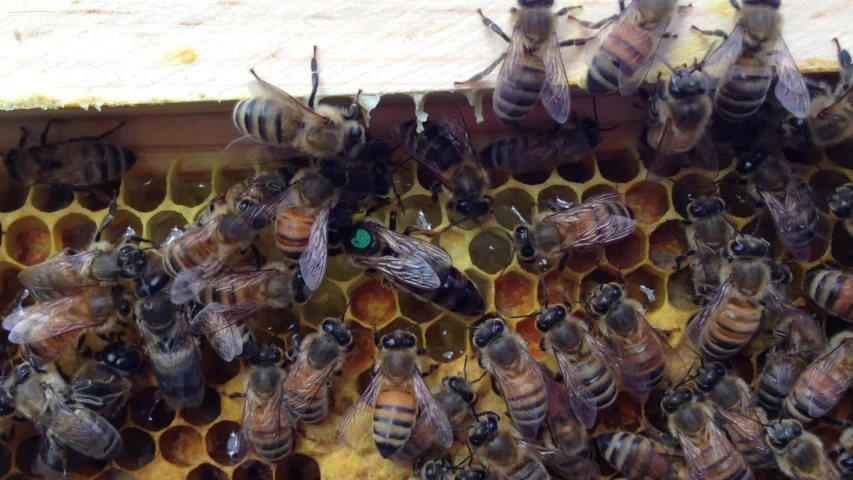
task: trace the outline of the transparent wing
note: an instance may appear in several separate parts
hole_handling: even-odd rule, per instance
[[[607,50],[602,50],[601,47],[611,34],[616,27],[625,23],[630,18],[635,15],[636,10],[638,6],[638,2],[632,1],[619,15],[619,16],[600,29],[596,34],[593,39],[587,42],[584,53],[584,58],[587,65],[592,65],[596,55],[600,54],[606,56],[609,61],[615,64],[619,60],[610,55]]]
[[[243,349],[243,345],[242,336],[238,325],[235,324],[225,328],[220,329],[207,333],[206,337],[210,345],[217,354],[224,360],[229,362],[242,353]]]
[[[284,403],[286,407],[296,419],[302,416],[318,393],[324,387],[332,372],[334,364],[330,363],[326,368],[317,368],[312,366],[309,359],[309,352],[308,348],[302,348],[290,368],[284,383]]]
[[[328,253],[328,226],[331,207],[327,206],[319,213],[311,227],[309,242],[307,248],[300,256],[299,261],[300,269],[306,285],[312,291],[316,290],[320,285],[324,276],[327,267]]]
[[[539,446],[524,440],[518,440],[518,444],[529,452],[541,462],[551,474],[559,478],[567,478],[582,480],[591,480],[600,478],[600,471],[597,465],[592,460],[558,450]]]
[[[650,50],[643,47],[624,50],[631,53],[620,61],[619,68],[619,76],[618,81],[620,94],[624,96],[633,95],[646,77],[654,61],[659,44],[666,29],[669,24],[668,18],[666,21],[659,22],[649,34],[641,36],[635,35],[629,35],[625,38],[635,38],[637,42],[650,43]],[[614,28],[626,28],[637,29],[635,25],[621,25]],[[643,59],[642,55],[643,50],[650,52],[648,56]],[[635,1],[632,5],[640,3]]]
[[[391,256],[373,257],[359,257],[353,256],[351,261],[365,268],[371,268],[376,270],[403,284],[407,285],[413,288],[434,290],[441,286],[441,282],[434,269],[424,259],[413,257],[408,257],[400,258]]]
[[[608,209],[607,205],[616,202],[621,203],[621,196],[615,192],[611,192],[593,197],[573,207],[546,217],[548,221],[571,224],[575,223],[590,224],[589,227],[577,232],[569,241],[561,245],[562,250],[588,248],[608,244],[619,240],[631,234],[636,227],[636,221],[631,218],[619,215],[607,215],[605,220],[601,220],[600,209]]]
[[[348,409],[340,427],[339,434],[341,439],[348,445],[357,445],[361,439],[367,438],[368,433],[372,431],[371,423],[373,416],[373,409],[381,389],[382,377],[382,372],[377,372],[360,398]]]
[[[327,118],[310,109],[305,105],[281,89],[265,81],[253,72],[254,79],[248,86],[252,97],[270,98],[282,103],[287,107],[300,110],[303,116],[303,121],[311,123],[314,126],[331,126],[332,122]]]
[[[232,220],[227,229],[227,233],[230,238],[251,238],[262,230],[274,221],[280,209],[289,206],[297,204],[296,196],[298,182],[291,185],[284,191],[263,201],[248,209]]]
[[[525,50],[524,43],[524,36],[520,27],[516,26],[513,32],[506,55],[505,59],[498,74],[496,81],[496,91],[502,85],[508,85],[505,87],[515,91],[522,88],[514,81],[515,77],[514,72],[522,71],[524,67],[523,61],[524,56],[528,54]]]
[[[571,409],[580,424],[587,429],[591,429],[595,422],[597,414],[597,406],[594,395],[585,387],[578,371],[571,360],[564,352],[555,352],[556,357],[566,386],[568,402]]]
[[[437,273],[443,273],[451,267],[452,263],[452,258],[446,251],[441,248],[424,241],[408,236],[400,234],[374,221],[369,221],[369,223],[383,240],[387,243],[390,248],[402,255],[417,257],[421,258],[433,267]]]
[[[112,441],[120,438],[114,427],[101,417],[95,413],[86,409],[72,410],[66,403],[63,397],[48,386],[44,390],[44,398],[46,405],[44,422],[48,427],[50,432],[63,444],[88,456],[101,459],[109,457],[115,446],[111,445]]]
[[[101,318],[92,318],[85,314],[88,310],[85,305],[89,302],[88,297],[77,295],[39,304],[15,311],[3,320],[3,328],[10,331],[8,338],[10,342],[20,344],[28,344],[52,338],[67,333],[97,326],[105,319]]]
[[[540,93],[540,99],[549,115],[559,124],[565,123],[568,119],[570,111],[570,88],[569,83],[563,62],[558,40],[555,33],[552,33],[546,47],[543,56],[546,74],[546,78]]]
[[[529,392],[520,390],[520,387],[514,382],[511,374],[507,369],[499,368],[495,368],[490,371],[494,380],[496,380],[504,398],[522,398],[529,396]],[[519,354],[519,369],[523,371],[530,371],[536,380],[534,384],[545,386],[547,381],[538,363],[533,357],[525,346],[520,346],[516,349]],[[518,431],[524,438],[535,439],[538,434],[540,426],[536,425],[520,423],[519,419],[528,419],[535,416],[534,412],[526,411],[520,411],[516,408],[508,408],[510,416],[514,425]]]
[[[685,333],[697,346],[702,332],[706,326],[718,313],[720,309],[728,303],[732,293],[732,287],[733,281],[730,276],[720,287],[715,294],[688,325]]]
[[[590,346],[591,352],[599,361],[606,365],[612,374],[615,375],[631,396],[635,398],[640,404],[644,404],[648,396],[648,390],[643,380],[644,376],[634,364],[623,360],[618,357],[617,353],[590,334],[586,333],[586,340]]]
[[[789,354],[785,355],[781,355],[777,362],[776,373],[776,381],[778,388],[778,393],[781,398],[785,396],[791,391],[797,380],[804,370],[802,361],[798,354]]]
[[[37,299],[46,299],[40,292],[43,291],[73,289],[75,288],[82,289],[86,287],[100,285],[91,275],[81,275],[84,271],[88,270],[88,265],[98,256],[105,254],[101,249],[73,254],[64,254],[60,252],[43,263],[25,268],[18,274],[18,278],[25,288],[29,289]]]
[[[260,302],[243,302],[235,305],[226,305],[219,303],[211,303],[198,312],[190,322],[190,331],[196,335],[207,335],[229,327],[267,308],[268,304]]]
[[[705,72],[708,78],[708,89],[718,89],[719,85],[727,83],[730,78],[731,67],[741,53],[743,45],[744,26],[739,23],[729,35],[727,39],[718,47],[710,55],[702,64],[702,71]]]
[[[430,391],[428,387],[419,373],[415,373],[413,379],[415,396],[418,403],[419,411],[418,416],[434,428],[434,437],[429,440],[440,445],[445,449],[449,449],[453,442],[453,434],[452,427],[448,419],[444,410]]]
[[[798,192],[800,188],[789,188],[785,198],[781,199],[771,192],[762,191],[760,194],[773,220],[780,238],[787,249],[799,260],[808,261],[811,249],[811,242],[799,242],[795,244],[791,242],[791,236],[800,237],[803,230],[811,227],[804,224],[808,214],[802,211],[806,208],[812,208],[809,197]]]
[[[774,58],[778,79],[775,88],[776,97],[785,108],[796,117],[803,118],[807,117],[810,109],[810,96],[803,77],[798,68],[783,38],[778,36]]]
[[[262,399],[252,387],[247,388],[243,414],[241,422],[242,429],[241,438],[251,444],[251,442],[245,432],[250,431],[256,431],[264,437],[280,438],[279,432],[292,427],[286,413],[282,411],[283,388],[280,382],[269,399]],[[263,367],[267,369],[276,367]],[[256,449],[258,446],[253,444]]]
[[[800,378],[807,379],[807,391],[818,391],[823,392],[822,397],[830,401],[825,403],[816,401],[814,395],[809,403],[809,415],[813,418],[820,418],[831,410],[848,390],[853,379],[850,375],[842,375],[840,380],[834,376],[841,368],[846,355],[846,349],[842,345],[820,358],[810,365]]]
[[[684,454],[686,462],[691,474],[691,478],[695,480],[704,480],[708,479],[707,473],[702,466],[708,462],[703,458],[712,453],[717,458],[731,458],[739,454],[714,422],[710,420],[704,423],[708,431],[709,438],[709,442],[705,449],[695,446],[685,435],[678,434],[678,438],[681,444]]]

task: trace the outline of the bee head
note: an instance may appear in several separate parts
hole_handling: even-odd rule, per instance
[[[493,202],[493,198],[490,196],[484,196],[475,200],[460,200],[452,203],[452,208],[461,215],[466,217],[475,219],[484,217],[490,213]]]
[[[694,384],[699,391],[705,393],[711,391],[714,387],[727,373],[726,368],[721,364],[717,362],[711,362],[700,367],[694,380]]]
[[[672,97],[676,99],[681,99],[689,97],[704,95],[706,91],[705,81],[702,73],[696,70],[680,67],[676,67],[670,79],[669,88],[669,92]]]
[[[593,290],[591,297],[586,306],[587,312],[593,316],[600,316],[606,314],[610,309],[613,304],[623,297],[623,292],[620,286],[614,283],[610,283],[600,285]]]
[[[596,147],[600,144],[602,139],[601,135],[601,131],[596,120],[592,118],[583,118],[580,122],[580,126],[586,137],[589,144],[592,148]]]
[[[518,5],[522,7],[530,8],[535,7],[549,7],[553,6],[554,2],[553,0],[518,0]]]
[[[553,305],[543,309],[536,321],[536,329],[544,333],[549,331],[558,323],[566,318],[567,313],[566,308],[561,305]]]
[[[310,296],[310,290],[306,285],[300,269],[298,267],[293,271],[292,286],[294,294],[294,301],[299,304],[303,304],[307,302]]]
[[[853,471],[853,456],[846,453],[842,453],[836,460],[836,464],[843,475],[850,475]]]
[[[344,348],[347,348],[351,346],[353,342],[353,336],[352,331],[348,325],[339,318],[326,318],[321,325],[321,330],[332,337],[338,345]]]
[[[694,218],[700,218],[717,213],[724,213],[727,211],[725,202],[718,196],[702,196],[692,199],[688,207],[688,214]]]
[[[146,253],[135,245],[127,244],[120,247],[118,251],[118,255],[120,270],[120,274],[122,278],[131,280],[139,277],[142,273],[147,265],[147,257]]]
[[[143,298],[151,296],[158,292],[168,285],[172,278],[164,271],[158,270],[159,271],[145,272],[135,281],[135,295],[139,298]]]
[[[795,420],[789,419],[784,419],[767,427],[767,432],[771,445],[775,448],[779,449],[784,448],[792,441],[802,435],[803,431],[801,423]]]
[[[397,330],[397,331],[384,335],[380,340],[380,345],[382,349],[402,349],[400,350],[416,348],[417,344],[417,340],[414,334],[408,331],[402,330]]]
[[[739,174],[745,175],[751,173],[766,161],[768,156],[767,151],[761,148],[757,148],[744,153],[740,155],[736,169]]]
[[[259,349],[256,354],[248,359],[247,363],[254,366],[261,365],[277,365],[282,363],[285,357],[281,348],[273,344],[264,344],[259,346]]]
[[[484,348],[492,342],[503,335],[506,331],[507,326],[503,319],[497,318],[489,318],[482,323],[475,331],[473,339],[473,342],[476,347],[481,349]]]
[[[669,414],[672,414],[682,406],[692,402],[694,398],[694,394],[689,388],[681,386],[673,390],[663,397],[661,403],[661,407],[663,411]]]
[[[519,257],[524,260],[529,260],[537,255],[530,236],[530,230],[528,225],[518,225],[514,231],[514,241],[518,250]]]
[[[477,396],[469,382],[462,377],[456,376],[449,376],[442,379],[442,384],[444,385],[452,391],[458,394],[466,404],[472,405],[476,402]]]
[[[781,0],[743,0],[743,5],[749,6],[768,7],[774,9],[779,9],[781,5]]]
[[[836,188],[829,198],[828,206],[834,216],[841,218],[848,218],[851,214],[851,210],[853,210],[853,185],[848,184]]]
[[[346,186],[349,181],[349,173],[345,165],[341,162],[324,159],[320,161],[319,169],[323,177],[330,182],[332,187],[339,188]],[[305,187],[306,190],[323,190],[327,189],[326,185],[321,184],[317,178],[309,175],[304,178],[306,182]]]
[[[122,342],[114,342],[105,346],[103,350],[95,355],[95,359],[118,370],[123,373],[129,376],[140,373],[144,365],[144,359],[140,352],[135,348],[129,347]]]
[[[469,436],[470,443],[475,447],[479,447],[487,441],[498,431],[500,416],[493,412],[489,411],[478,415],[478,418],[475,422],[472,433]]]
[[[732,255],[739,257],[755,257],[762,258],[767,256],[769,252],[769,245],[762,239],[752,236],[744,235],[736,238],[730,242],[729,249]]]

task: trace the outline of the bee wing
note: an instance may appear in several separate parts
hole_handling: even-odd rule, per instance
[[[616,215],[609,215],[607,221],[597,222],[591,227],[577,233],[571,241],[566,243],[561,246],[563,250],[586,248],[599,246],[617,241],[631,234],[636,227],[636,221],[630,218]],[[621,203],[622,199],[620,194],[616,192],[610,192],[595,196],[579,204],[562,211],[550,215],[545,219],[557,223],[563,223],[588,222],[590,218],[595,218],[594,211],[600,208],[605,208],[608,203],[617,202]]]
[[[667,27],[669,24],[669,20],[663,22],[659,22],[646,38],[651,43],[650,54],[645,58],[641,64],[636,64],[641,58],[643,48],[624,49],[626,53],[633,52],[619,62],[619,76],[618,81],[620,94],[624,96],[634,95],[640,85],[645,79],[656,57],[656,52]],[[633,5],[640,2],[632,2]]]
[[[695,157],[696,166],[703,169],[716,172],[720,170],[719,165],[719,159],[717,155],[717,151],[712,139],[710,131],[710,121],[706,129],[704,134],[699,140],[695,146],[694,159]]]
[[[807,117],[810,109],[810,96],[803,77],[798,68],[783,38],[778,36],[774,56],[776,70],[778,78],[775,88],[776,97],[785,108],[796,117],[803,118]]]
[[[83,408],[72,410],[68,405],[63,397],[49,387],[44,387],[45,413],[44,423],[50,433],[63,444],[87,456],[100,459],[109,458],[115,449],[115,445],[109,445],[115,438],[120,438],[114,427],[104,419],[92,411]]]
[[[20,344],[28,344],[52,338],[67,333],[81,330],[99,325],[102,319],[95,319],[81,314],[78,303],[88,301],[83,297],[78,295],[42,303],[15,311],[4,319],[2,324],[3,328],[10,331],[8,338],[10,342]]]
[[[782,354],[778,360],[776,371],[776,381],[778,388],[778,393],[780,398],[784,398],[792,389],[803,370],[799,354]]]
[[[363,394],[347,411],[340,427],[339,434],[340,438],[348,445],[357,445],[359,441],[366,438],[368,431],[373,431],[370,422],[373,417],[373,408],[376,402],[381,389],[382,379],[383,374],[380,371],[376,373]]]
[[[311,227],[309,242],[307,248],[300,256],[299,261],[300,269],[306,285],[312,291],[316,290],[320,285],[324,276],[327,267],[328,253],[328,229],[331,206],[327,206],[320,211]]]
[[[252,96],[273,99],[290,107],[300,110],[303,116],[302,121],[313,124],[311,126],[323,126],[334,127],[333,122],[328,118],[319,114],[281,89],[265,81],[256,75],[253,81],[249,83],[248,87]]]
[[[453,442],[453,432],[452,427],[443,408],[429,389],[422,377],[419,373],[415,373],[413,377],[414,389],[415,397],[418,403],[419,412],[418,418],[425,421],[434,428],[434,435],[429,440],[440,445],[445,449],[449,449]]]
[[[326,383],[333,370],[333,364],[321,369],[313,367],[308,359],[309,349],[302,349],[289,370],[284,382],[284,392],[283,401],[294,420],[300,418],[311,405],[311,400],[316,397],[319,391]]]
[[[242,335],[237,324],[210,332],[205,335],[212,349],[223,359],[229,362],[242,353],[243,349]]]
[[[631,363],[622,360],[618,357],[617,353],[587,332],[586,338],[591,350],[592,354],[608,367],[628,391],[629,394],[637,400],[639,404],[644,404],[648,396],[648,389],[642,380],[643,376],[637,367]]]
[[[371,221],[370,224],[374,226],[375,230],[391,249],[402,255],[412,256],[421,258],[433,267],[437,273],[442,273],[450,268],[452,264],[452,258],[445,250],[429,243],[409,236],[400,234],[376,222]]]
[[[494,380],[496,380],[504,398],[523,398],[530,394],[527,392],[519,391],[515,383],[511,381],[511,373],[507,370],[500,367],[490,370]],[[534,385],[541,385],[546,386],[551,375],[545,376],[539,363],[533,357],[526,347],[521,347],[516,350],[519,352],[519,370],[524,371],[531,371],[537,378]],[[530,418],[529,412],[521,411],[516,411],[518,409],[508,408],[510,416],[518,432],[525,438],[534,439],[537,437],[539,430],[539,425],[534,425],[524,424],[518,421],[519,418]]]
[[[601,46],[610,35],[615,27],[623,23],[636,11],[638,2],[631,2],[618,16],[618,17],[597,31],[593,39],[588,41],[584,53],[584,58],[587,65],[591,66],[596,55],[600,54],[606,56],[609,60],[615,64],[619,60],[614,58],[607,50],[601,50]]]
[[[849,388],[853,378],[849,375],[844,375],[841,381],[833,377],[833,373],[838,371],[840,364],[845,360],[845,348],[836,348],[829,352],[810,365],[800,378],[807,379],[807,390],[813,392],[824,392],[821,396],[826,399],[840,399]],[[825,403],[817,402],[814,395],[809,403],[808,415],[815,419],[823,416],[831,410],[837,402]]]
[[[540,93],[540,99],[547,112],[557,123],[562,124],[568,120],[570,109],[570,87],[556,34],[552,33],[543,56],[546,72],[546,78]]]
[[[227,229],[228,236],[232,238],[250,238],[274,221],[279,210],[283,207],[295,204],[296,182],[288,187],[285,191],[253,206],[232,220]]]
[[[595,422],[597,414],[597,406],[594,395],[590,391],[586,389],[581,379],[578,371],[570,359],[562,352],[556,352],[556,357],[566,386],[568,402],[571,409],[580,424],[587,429],[591,429]]]
[[[93,250],[74,254],[64,254],[60,252],[43,263],[25,268],[18,274],[18,278],[24,287],[31,291],[36,298],[43,298],[41,291],[60,290],[75,288],[83,289],[87,287],[100,285],[91,275],[80,275],[94,258],[105,253],[99,250]]]
[[[226,305],[219,303],[211,303],[207,305],[192,318],[189,328],[191,332],[196,335],[207,335],[229,327],[240,321],[245,319],[267,308],[267,304],[260,302],[242,302],[235,305]]]
[[[787,190],[785,197],[781,199],[771,192],[761,191],[760,194],[770,213],[780,238],[785,246],[797,259],[805,261],[809,259],[811,243],[800,245],[791,245],[790,236],[798,234],[804,227],[802,220],[804,216],[802,210],[806,208],[811,208],[811,201],[807,191],[800,187],[792,187]]]
[[[591,480],[600,478],[600,472],[598,467],[592,460],[585,458],[559,450],[544,447],[519,439],[518,444],[541,462],[551,474],[559,478],[568,478],[582,480]]]
[[[727,304],[731,296],[733,279],[729,276],[706,305],[704,305],[700,311],[688,325],[685,334],[697,345],[700,336],[705,327],[715,316],[722,306]]]
[[[705,463],[704,458],[709,452],[714,452],[715,456],[731,458],[739,454],[714,422],[709,419],[704,425],[708,431],[709,442],[705,448],[699,448],[683,435],[678,435],[687,465],[691,474],[691,479],[698,480],[705,480],[709,478],[706,474],[705,469],[702,465]]]
[[[252,387],[247,388],[243,414],[241,421],[241,439],[243,444],[251,444],[250,437],[247,433],[256,429],[265,437],[280,438],[279,432],[292,427],[289,419],[282,410],[283,388],[280,382],[268,400],[261,399]]]
[[[381,257],[352,257],[353,262],[365,268],[372,268],[403,284],[413,288],[434,290],[441,286],[441,282],[434,269],[424,259],[413,257],[400,258],[392,256],[383,256]]]
[[[723,43],[713,51],[709,57],[702,64],[702,71],[706,73],[708,80],[708,89],[716,89],[719,85],[727,83],[731,76],[731,67],[741,53],[743,45],[744,27],[739,22]]]
[[[456,148],[463,156],[471,160],[479,166],[479,156],[471,140],[467,127],[461,114],[458,110],[454,110],[454,112],[441,120],[440,124],[444,129],[449,140],[454,144]]]

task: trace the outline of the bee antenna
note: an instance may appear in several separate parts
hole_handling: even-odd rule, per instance
[[[599,119],[597,112],[597,103],[596,98],[594,95],[592,98],[594,114],[594,117],[596,121],[596,123]]]
[[[545,297],[545,307],[546,309],[549,305],[549,289],[548,291],[546,276],[543,275],[541,278],[541,281]]]
[[[488,371],[484,371],[482,375],[475,380],[469,383],[472,385],[476,384],[477,383],[481,380],[487,375]]]
[[[825,108],[821,110],[817,114],[817,118],[822,118],[826,116],[829,112],[829,110],[833,108],[837,105],[844,101],[850,96],[853,91],[853,88],[850,88],[834,102]]]

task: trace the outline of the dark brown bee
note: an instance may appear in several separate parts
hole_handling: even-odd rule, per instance
[[[47,144],[47,137],[50,127],[57,120],[50,120],[41,135],[41,145],[37,147],[24,148],[29,134],[24,128],[17,149],[12,150],[5,155],[4,162],[10,177],[30,185],[35,184],[44,184],[65,186],[74,189],[82,189],[107,182],[117,180],[136,163],[136,155],[125,148],[100,142],[123,126],[123,123],[112,129],[96,137],[82,137],[51,144]]]
[[[780,469],[787,477],[799,480],[840,480],[841,476],[827,455],[822,442],[817,436],[804,430],[802,425],[796,420],[785,419],[767,426],[767,441],[771,446],[776,457]]]
[[[690,264],[694,285],[695,299],[700,303],[710,298],[723,281],[720,277],[721,259],[725,256],[729,242],[735,238],[737,232],[732,221],[728,216],[725,202],[717,195],[693,197],[687,208],[688,224],[685,230],[685,237],[690,250],[676,258],[676,269],[680,268],[681,261],[690,256],[695,256]]]
[[[847,392],[853,379],[853,333],[844,331],[832,337],[824,353],[817,358],[799,377],[785,399],[784,406],[784,416],[806,423],[824,416],[837,405]]]
[[[603,458],[613,467],[629,479],[648,480],[688,480],[690,476],[682,457],[677,450],[663,444],[640,435],[622,431],[603,432],[597,436],[598,448]]]
[[[132,389],[131,377],[139,374],[144,366],[144,359],[140,352],[134,348],[121,342],[114,342],[109,344],[100,352],[96,355],[94,361],[87,362],[77,371],[70,385],[69,392],[69,399],[92,410],[109,419],[115,417],[128,400]]]
[[[811,300],[820,308],[853,322],[853,275],[841,271],[823,268],[817,268],[806,273],[803,282],[803,288],[807,297]]]

